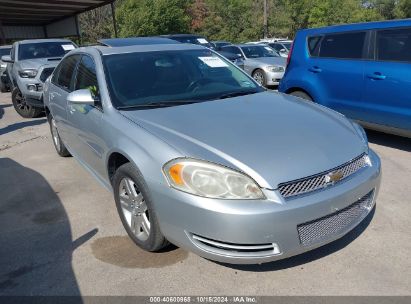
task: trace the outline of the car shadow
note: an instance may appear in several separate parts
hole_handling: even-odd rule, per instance
[[[409,152],[411,152],[411,139],[409,138],[393,135],[385,133],[372,130],[366,129],[367,136],[370,143],[372,143],[389,147]]]
[[[69,220],[63,205],[55,192],[42,175],[32,169],[28,168],[9,158],[0,158],[0,269],[0,295],[4,296],[11,295],[66,295],[77,296],[81,295],[72,266],[72,255],[74,250],[89,240],[97,233],[97,229],[93,229],[73,241]],[[81,302],[80,297],[77,302]]]
[[[325,257],[342,249],[348,245],[361,235],[366,228],[368,227],[374,216],[376,208],[376,205],[364,220],[357,226],[343,237],[335,241],[311,251],[282,260],[262,264],[248,265],[238,265],[222,263],[217,263],[223,266],[243,271],[254,272],[260,272],[277,271],[300,266]]]
[[[44,123],[47,122],[47,119],[38,119],[36,120],[32,120],[20,122],[9,125],[6,127],[0,129],[0,135],[2,135],[27,127],[36,126]]]

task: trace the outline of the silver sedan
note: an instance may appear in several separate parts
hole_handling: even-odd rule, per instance
[[[238,54],[243,59],[244,69],[251,76],[262,86],[277,86],[284,75],[286,67],[286,59],[281,56],[269,46],[261,44],[241,44],[239,45],[223,46],[220,51]]]
[[[370,148],[363,129],[340,114],[289,95],[265,91],[248,75],[228,60],[209,49],[194,45],[165,44],[118,47],[97,46],[77,49],[67,54],[45,84],[45,106],[56,151],[61,156],[73,155],[103,186],[112,191],[121,222],[134,243],[147,251],[157,251],[171,243],[213,260],[231,263],[263,263],[299,254],[338,239],[358,225],[373,210],[380,183],[380,159]]]

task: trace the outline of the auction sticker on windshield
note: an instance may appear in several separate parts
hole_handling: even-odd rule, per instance
[[[199,57],[199,59],[209,66],[212,67],[228,67],[228,65],[221,59],[217,57]]]
[[[202,38],[198,38],[197,41],[202,44],[208,44],[208,41],[206,39]]]
[[[75,45],[69,44],[65,45],[62,45],[62,47],[64,50],[65,51],[69,51],[75,49],[74,46]]]

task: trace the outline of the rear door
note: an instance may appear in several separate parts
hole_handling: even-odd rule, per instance
[[[67,107],[67,97],[69,93],[73,91],[74,72],[80,59],[80,55],[73,55],[65,58],[63,60],[56,68],[52,77],[48,97],[50,110],[56,122],[59,134],[65,144],[71,149],[72,147],[68,134]]]
[[[396,28],[392,29],[376,30],[373,37],[374,52],[375,60],[370,61],[365,63],[365,71],[366,81],[364,101],[365,106],[369,114],[367,121],[378,124],[404,129],[411,130],[411,28]]]
[[[362,105],[364,86],[364,81],[363,60],[366,56],[367,52],[367,39],[369,34],[365,31],[349,32],[330,34],[324,35],[317,45],[313,45],[307,67],[308,71],[307,77],[309,77],[311,82],[318,92],[319,102],[342,113],[350,117],[355,118],[363,117],[365,109]],[[319,37],[311,37],[315,40]],[[310,47],[310,37],[309,39],[309,49]]]

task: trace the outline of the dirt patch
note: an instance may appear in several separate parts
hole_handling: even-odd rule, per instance
[[[125,268],[159,268],[175,264],[182,261],[187,258],[188,254],[187,252],[179,248],[173,247],[166,248],[163,252],[154,253],[145,251],[136,246],[130,239],[128,236],[113,236],[111,237],[107,237],[96,239],[91,245],[93,255],[98,259],[106,263]]]

